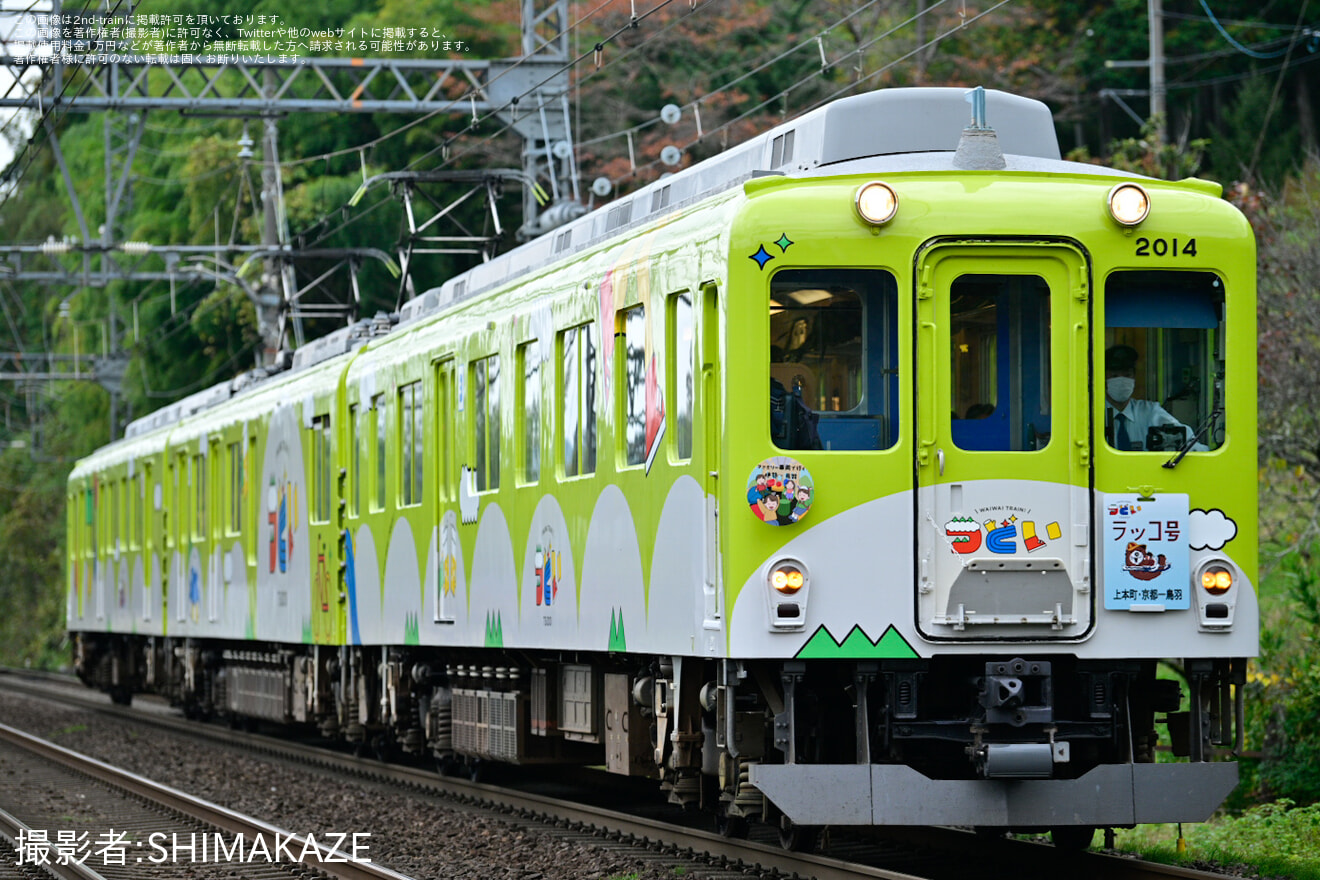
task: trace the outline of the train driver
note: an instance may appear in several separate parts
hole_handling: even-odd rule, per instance
[[[1158,402],[1133,398],[1138,352],[1128,345],[1113,345],[1105,351],[1106,435],[1112,447],[1121,450],[1167,449],[1172,452],[1193,438],[1193,431],[1165,410]],[[1206,451],[1209,447],[1197,441],[1191,448],[1196,451]],[[1170,434],[1172,439],[1163,439]]]

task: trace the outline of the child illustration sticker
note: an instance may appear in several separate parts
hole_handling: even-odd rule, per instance
[[[790,457],[778,456],[764,460],[753,469],[747,482],[747,499],[751,513],[761,521],[770,525],[789,525],[802,519],[809,511],[815,499],[813,483],[810,473],[801,463]]]

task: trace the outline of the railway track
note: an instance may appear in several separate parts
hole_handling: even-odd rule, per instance
[[[199,863],[223,869],[226,876],[261,880],[313,876],[345,880],[410,880],[404,875],[369,862],[369,855],[352,847],[327,846],[313,838],[295,834],[62,747],[0,723],[0,786],[3,827],[21,862],[53,869],[58,876],[85,880],[176,876],[195,872]]]
[[[656,810],[619,808],[618,804],[564,800],[563,785],[552,776],[537,776],[541,792],[439,776],[431,771],[367,759],[271,737],[185,721],[160,710],[112,706],[104,696],[73,687],[55,687],[50,680],[39,684],[13,674],[0,675],[0,688],[75,706],[272,759],[382,783],[474,810],[488,811],[517,826],[552,826],[573,838],[596,840],[596,845],[645,848],[655,858],[691,876],[722,878],[752,875],[851,880],[865,877],[892,880],[962,880],[969,864],[976,864],[978,878],[1069,875],[1070,880],[1150,880],[1223,878],[1224,874],[1161,865],[1096,852],[1070,853],[1045,845],[1009,839],[989,839],[958,830],[939,828],[840,830],[827,836],[820,853],[792,853],[782,850],[768,835],[748,840],[732,840],[696,827],[696,817],[652,815]],[[660,799],[650,790],[641,806],[653,808]]]

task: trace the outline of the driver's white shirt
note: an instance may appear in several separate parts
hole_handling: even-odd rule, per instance
[[[1113,424],[1113,446],[1117,449],[1118,420],[1116,416],[1120,413],[1128,419],[1126,429],[1133,450],[1144,450],[1148,431],[1151,427],[1165,425],[1177,426],[1182,428],[1187,439],[1192,439],[1193,431],[1167,412],[1161,405],[1154,401],[1130,398],[1122,408],[1118,408],[1106,397],[1106,432]],[[1196,451],[1206,451],[1209,447],[1197,442],[1192,448]]]

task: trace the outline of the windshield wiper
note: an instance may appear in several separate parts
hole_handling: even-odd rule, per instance
[[[1185,443],[1170,460],[1164,463],[1163,467],[1169,469],[1175,468],[1192,448],[1200,441],[1203,434],[1212,427],[1222,413],[1221,409],[1214,409],[1200,427]]]

